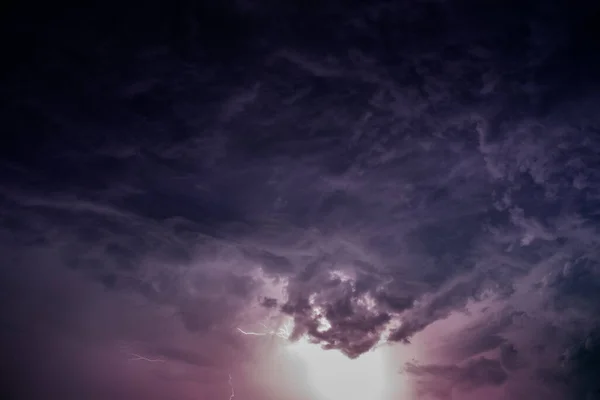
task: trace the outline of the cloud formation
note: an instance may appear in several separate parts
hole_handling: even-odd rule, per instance
[[[468,398],[485,389],[490,400],[509,394],[560,399],[597,397],[598,261],[598,120],[590,57],[581,46],[595,9],[582,7],[567,18],[565,9],[534,1],[525,9],[473,2],[354,2],[342,10],[335,0],[318,8],[247,1],[221,7],[183,6],[158,25],[164,10],[148,6],[147,15],[123,6],[112,36],[92,23],[94,9],[58,24],[47,20],[49,40],[30,51],[45,61],[14,69],[2,83],[6,90],[1,116],[14,138],[4,158],[0,202],[2,346],[10,351],[2,368],[14,373],[12,392],[24,398],[46,393],[71,398],[218,398],[228,393],[227,376],[265,354],[235,334],[235,327],[274,315],[294,319],[293,341],[302,337],[354,359],[383,343],[409,347],[416,342],[434,342],[436,348],[405,368],[407,378],[423,396]],[[165,361],[165,368],[131,362],[121,345]],[[237,382],[249,398],[261,398],[262,390],[243,380]],[[24,41],[38,36],[24,32]]]

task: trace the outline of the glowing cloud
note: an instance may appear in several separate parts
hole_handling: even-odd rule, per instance
[[[354,359],[349,358],[337,350],[325,350],[319,344],[313,343],[305,336],[294,342],[287,341],[293,330],[290,321],[277,330],[268,330],[264,332],[253,332],[237,329],[241,333],[245,335],[260,336],[273,335],[285,340],[285,350],[303,363],[307,371],[308,384],[318,397],[318,400],[362,400],[366,399],[379,400],[386,398],[387,389],[385,361],[383,349],[379,347]]]

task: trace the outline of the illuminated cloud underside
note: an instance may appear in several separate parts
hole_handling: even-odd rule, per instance
[[[281,344],[289,354],[300,360],[307,372],[308,385],[318,397],[314,400],[361,400],[369,398],[374,400],[385,399],[387,392],[387,381],[391,373],[386,368],[385,349],[380,347],[364,354],[356,359],[351,359],[337,350],[325,350],[317,343],[313,343],[305,336],[290,343],[289,338],[293,329],[293,321],[289,321],[280,328],[274,331],[258,332],[249,332],[238,328],[239,332],[245,335],[256,336],[263,336],[274,335],[282,340]],[[321,329],[327,329],[326,323]]]

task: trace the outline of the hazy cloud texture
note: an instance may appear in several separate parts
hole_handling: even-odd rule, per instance
[[[417,394],[435,399],[510,398],[600,399],[598,325],[600,287],[598,213],[600,190],[597,81],[596,4],[569,6],[562,2],[461,2],[447,1],[302,4],[265,1],[225,2],[220,6],[185,1],[178,7],[109,5],[62,12],[56,5],[27,24],[29,10],[14,10],[4,30],[19,32],[23,45],[6,47],[11,55],[2,84],[2,121],[11,141],[3,149],[0,195],[0,290],[2,369],[12,378],[4,390],[15,398],[114,399],[226,398],[230,371],[252,370],[252,361],[266,354],[235,333],[238,326],[255,323],[269,314],[290,316],[296,322],[292,340],[307,334],[311,340],[355,358],[373,348],[382,339],[407,346],[420,339],[435,344],[418,360],[398,368]],[[262,382],[249,378],[237,384],[245,399],[262,398]],[[157,362],[131,360],[141,353]],[[323,317],[331,326],[320,329]]]

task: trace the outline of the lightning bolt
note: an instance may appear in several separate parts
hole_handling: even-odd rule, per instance
[[[229,374],[229,378],[228,381],[231,392],[230,395],[229,400],[233,400],[235,396],[235,392],[232,380],[232,376],[233,375]]]
[[[165,362],[165,360],[157,358],[150,358],[131,351],[130,350],[130,346],[127,344],[122,344],[118,347],[120,347],[120,351],[128,355],[129,357],[128,361],[136,361],[157,362]]]
[[[140,360],[150,362],[164,362],[164,360],[160,359],[154,359],[142,356],[135,353],[131,353],[132,358],[128,359],[131,361],[136,361]]]
[[[245,331],[238,327],[237,330],[241,333],[245,335],[258,336],[276,336],[283,339],[288,339],[291,335],[291,323],[288,322],[281,327],[276,330],[271,330],[264,324],[260,324],[267,330],[264,332],[259,332]]]
[[[165,362],[165,360],[146,357],[136,353],[128,352],[127,349],[128,345],[122,345],[120,350],[127,352],[131,358],[129,358],[129,361],[136,361],[157,362]],[[229,372],[228,378],[228,382],[230,389],[230,395],[228,400],[233,400],[235,397],[235,391],[232,376]],[[253,334],[251,333],[244,333],[247,334]],[[238,329],[242,332],[244,332],[240,329]],[[261,333],[256,335],[262,335]]]
[[[244,335],[255,336],[275,336],[280,338],[286,340],[291,336],[291,323],[289,322],[275,330],[272,330],[263,323],[259,324],[265,328],[265,331],[263,332],[246,331],[238,327],[237,331]],[[233,400],[235,397],[235,392],[231,374],[229,374],[229,378],[228,382],[231,390],[229,400]]]

